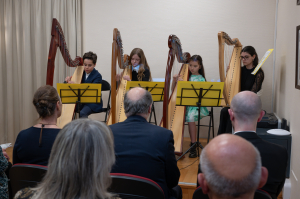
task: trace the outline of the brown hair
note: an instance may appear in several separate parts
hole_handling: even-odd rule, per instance
[[[131,52],[129,59],[131,61],[132,58],[135,54],[139,56],[140,60],[140,66],[138,71],[138,75],[137,76],[139,81],[142,81],[143,76],[146,76],[142,73],[144,73],[146,67],[149,71],[149,81],[152,81],[152,78],[149,65],[148,64],[146,58],[142,49],[138,48],[134,48]]]
[[[38,113],[40,118],[44,118],[53,115],[55,110],[57,101],[61,100],[55,88],[51,86],[47,85],[46,85],[37,89],[37,90],[34,95],[33,100],[33,104],[35,107]]]
[[[96,64],[97,60],[97,55],[94,53],[90,51],[86,53],[83,55],[83,62],[84,60],[84,59],[88,59],[92,60],[93,64]]]

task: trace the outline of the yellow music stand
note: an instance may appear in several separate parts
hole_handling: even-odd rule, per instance
[[[80,104],[87,103],[101,103],[101,88],[102,84],[91,84],[85,83],[79,84],[75,84],[57,83],[57,90],[63,104],[76,104],[77,106],[78,112],[79,114],[79,108]]]
[[[178,81],[177,92],[176,105],[179,106],[193,106],[198,107],[198,124],[197,141],[184,153],[177,159],[177,161],[183,157],[184,155],[190,151],[190,149],[196,146],[199,154],[199,146],[202,150],[204,148],[203,147],[199,141],[200,121],[200,111],[201,107],[216,107],[220,106],[221,101],[223,92],[224,82],[200,82],[182,81]]]
[[[156,102],[163,101],[164,91],[164,82],[157,82],[139,81],[129,81],[127,82],[126,91],[127,91],[132,88],[136,87],[140,87],[143,88],[151,93],[153,101],[154,102]]]

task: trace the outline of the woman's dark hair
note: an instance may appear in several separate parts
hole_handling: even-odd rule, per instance
[[[60,99],[56,89],[54,87],[47,85],[46,85],[37,89],[37,90],[34,95],[33,100],[33,104],[35,107],[38,113],[40,118],[44,118],[53,115],[56,107],[56,104]]]
[[[93,64],[96,64],[97,60],[97,55],[94,53],[90,51],[86,53],[83,55],[83,62],[85,59],[89,59],[92,60]]]
[[[255,59],[253,61],[253,66],[255,67],[257,66],[259,61],[258,58],[255,48],[251,46],[246,46],[242,49],[241,53],[244,52],[245,52],[251,55],[251,56],[255,55]]]
[[[203,64],[202,57],[199,55],[194,55],[189,59],[189,63],[191,61],[197,61],[200,66],[199,71],[198,69],[198,73],[204,77],[206,80],[205,75],[205,73]],[[189,72],[189,77],[191,74],[189,70]]]

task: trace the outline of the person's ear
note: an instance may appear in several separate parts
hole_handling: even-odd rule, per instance
[[[258,122],[260,122],[265,114],[265,111],[261,110],[259,117],[257,121]]]
[[[60,103],[62,102],[58,101],[57,100],[56,107],[56,108],[59,112],[60,108]]]
[[[256,57],[255,53],[252,57],[253,58],[253,62],[254,61]]]
[[[234,121],[234,114],[232,110],[233,109],[228,109],[228,111],[230,118],[231,121]]]
[[[266,183],[268,178],[268,171],[266,167],[261,167],[261,176],[260,181],[258,187],[259,188],[263,187]]]
[[[152,103],[148,109],[148,113],[150,114],[151,113],[152,105]]]
[[[203,173],[199,173],[198,176],[198,182],[201,188],[202,188],[202,192],[205,194],[208,194],[209,189],[207,185],[207,183],[204,177],[204,174]]]

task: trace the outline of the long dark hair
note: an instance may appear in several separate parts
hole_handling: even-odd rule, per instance
[[[251,55],[251,56],[255,55],[255,59],[253,60],[253,64],[255,68],[257,66],[259,61],[258,56],[254,47],[250,46],[246,46],[242,49],[241,53],[244,52],[245,52]]]
[[[200,66],[200,69],[199,67],[198,73],[204,77],[206,81],[204,68],[202,58],[200,55],[194,55],[189,59],[189,63],[191,61],[197,61]],[[190,77],[191,73],[189,70],[189,75]]]

